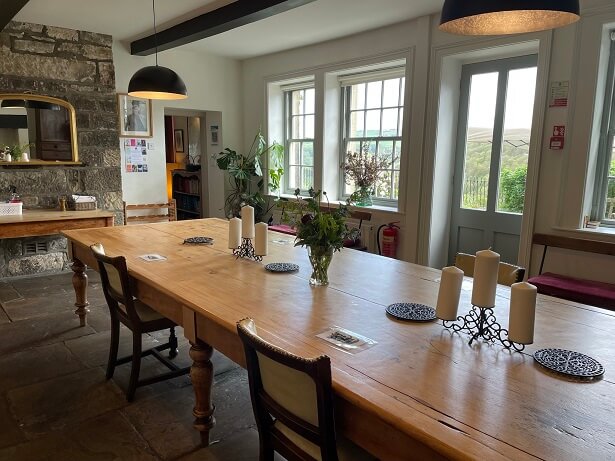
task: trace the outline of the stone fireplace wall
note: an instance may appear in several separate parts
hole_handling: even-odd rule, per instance
[[[122,202],[117,103],[111,36],[36,24],[12,22],[0,34],[0,92],[26,92],[56,97],[70,102],[76,109],[80,166],[34,166],[30,167],[8,166],[0,167],[0,198],[4,200],[10,184],[16,186],[26,208],[57,208],[59,196],[84,193],[98,197],[98,207],[116,211],[116,225],[122,222]],[[23,239],[2,239],[0,226],[0,277],[14,276],[65,269],[67,265],[66,241],[60,236]]]

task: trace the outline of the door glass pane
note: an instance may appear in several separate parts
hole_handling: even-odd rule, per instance
[[[527,169],[535,90],[537,67],[512,70],[509,73],[507,88],[500,169],[498,185],[498,197],[496,211],[523,214]]]
[[[468,111],[468,126],[466,136],[466,150],[464,160],[464,169],[461,207],[467,209],[486,210],[488,194],[488,188],[496,104],[498,79],[498,72],[482,74],[476,74],[471,77]]]

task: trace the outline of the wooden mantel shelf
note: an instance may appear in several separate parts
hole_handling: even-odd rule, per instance
[[[104,227],[113,226],[114,212],[104,210],[82,211],[38,210],[24,210],[23,215],[16,215],[0,216],[0,238],[17,238],[58,234],[63,230]]]

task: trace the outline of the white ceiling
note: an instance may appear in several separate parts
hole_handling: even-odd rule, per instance
[[[388,25],[439,11],[444,0],[317,0],[311,3],[281,14],[184,46],[185,49],[206,51],[217,54],[241,59],[320,42]],[[152,33],[151,0],[30,0],[18,14],[16,20],[109,34],[125,43]],[[163,29],[208,11],[233,2],[233,0],[157,0],[156,12],[159,29]]]

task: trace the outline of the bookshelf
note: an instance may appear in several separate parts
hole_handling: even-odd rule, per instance
[[[196,219],[203,217],[203,207],[201,179],[201,171],[172,170],[172,197],[176,200],[177,210],[177,220]]]

